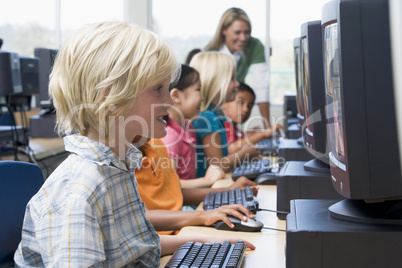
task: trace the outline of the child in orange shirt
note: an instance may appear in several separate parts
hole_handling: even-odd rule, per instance
[[[141,169],[135,171],[135,175],[137,179],[139,192],[142,200],[145,204],[147,208],[147,217],[158,232],[160,234],[174,234],[174,230],[178,230],[185,226],[192,225],[211,225],[217,221],[222,220],[230,226],[232,226],[230,221],[226,216],[231,215],[243,220],[256,217],[247,209],[241,205],[227,205],[213,210],[205,211],[181,211],[183,205],[196,205],[200,203],[208,193],[218,191],[233,189],[240,187],[251,186],[255,196],[258,191],[258,186],[253,182],[244,177],[239,178],[230,187],[220,188],[182,188],[180,182],[178,175],[173,167],[166,149],[162,141],[158,139],[151,139],[140,148],[143,154],[143,159]]]

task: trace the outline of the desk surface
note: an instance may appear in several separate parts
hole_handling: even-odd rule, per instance
[[[244,268],[268,267],[283,268],[285,267],[285,243],[286,233],[284,232],[264,229],[260,232],[245,232],[225,231],[217,230],[213,227],[189,226],[181,229],[178,235],[211,235],[219,237],[234,237],[249,241],[257,247],[254,251],[250,250],[246,251],[244,262]],[[260,208],[276,210],[276,185],[261,185],[257,197]],[[271,212],[259,211],[256,216],[259,221],[263,222],[265,227],[286,230],[286,222],[278,219],[275,213]],[[230,185],[232,182],[231,176],[227,176],[226,178],[215,183],[213,187],[224,187]],[[161,263],[160,267],[162,267],[166,264],[170,257],[171,256],[166,256],[161,259]],[[201,204],[200,206],[196,209],[201,209]]]

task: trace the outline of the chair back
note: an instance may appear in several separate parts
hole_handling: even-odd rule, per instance
[[[27,203],[40,188],[44,182],[43,174],[39,166],[31,163],[14,161],[0,161],[0,245],[0,265],[6,263],[13,263],[13,257],[21,238],[23,220]]]

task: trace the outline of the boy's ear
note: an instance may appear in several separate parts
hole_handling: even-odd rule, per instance
[[[172,90],[171,88],[170,95],[172,99],[175,103],[180,103],[180,93],[181,93],[177,88],[173,88]]]

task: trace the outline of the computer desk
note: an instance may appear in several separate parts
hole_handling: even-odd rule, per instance
[[[246,240],[252,243],[256,246],[256,250],[247,250],[245,254],[244,263],[244,268],[253,268],[266,267],[285,268],[285,246],[286,234],[285,232],[263,229],[259,232],[247,232],[227,231],[217,230],[213,227],[193,226],[189,226],[181,229],[178,235],[204,235],[220,237],[228,237],[237,238],[240,240]],[[257,197],[260,208],[275,210],[276,208],[276,185],[260,185]],[[271,212],[259,211],[255,218],[264,223],[264,227],[267,227],[286,230],[286,221],[279,220],[276,215],[276,213]],[[216,182],[212,187],[226,187],[232,183],[231,174],[227,174],[224,179]],[[160,267],[163,267],[168,261],[171,256],[162,256]],[[196,210],[202,210],[202,204],[200,204]]]

